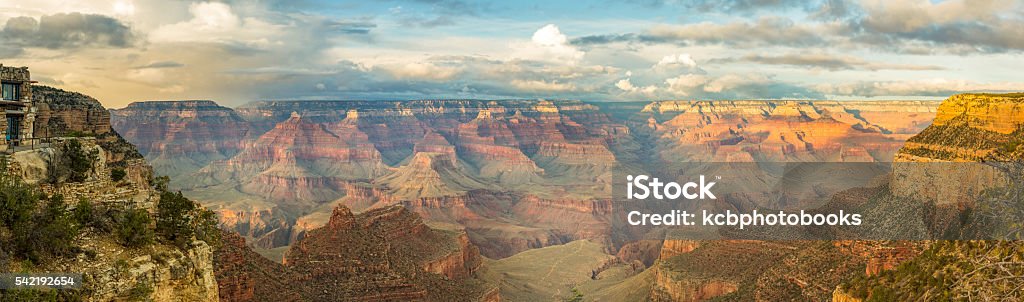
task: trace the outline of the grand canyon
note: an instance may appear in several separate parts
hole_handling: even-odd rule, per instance
[[[337,235],[325,243],[324,232],[344,232],[353,223],[389,212],[417,222],[399,220],[379,226],[403,234],[426,232],[449,233],[460,242],[453,260],[417,260],[423,268],[460,281],[461,297],[474,299],[551,300],[579,293],[589,299],[686,301],[712,298],[774,300],[864,299],[844,292],[842,283],[856,276],[875,276],[917,256],[932,246],[926,241],[824,241],[690,240],[667,237],[637,240],[618,224],[611,178],[618,171],[665,171],[697,163],[881,163],[888,169],[843,186],[824,186],[842,178],[822,176],[811,194],[832,202],[876,206],[879,199],[943,202],[957,193],[928,190],[943,179],[907,180],[933,174],[900,167],[900,162],[954,161],[950,158],[923,156],[921,150],[988,150],[952,144],[945,138],[976,134],[947,133],[951,121],[970,119],[980,132],[1009,133],[1002,141],[1014,142],[1021,117],[1001,113],[1020,105],[1020,98],[964,95],[941,101],[665,101],[612,105],[563,100],[261,101],[230,109],[209,101],[138,102],[110,112],[112,127],[137,146],[157,172],[171,176],[171,186],[217,212],[223,227],[242,236],[230,243],[239,251],[252,247],[263,259],[250,251],[228,257],[259,263],[262,271],[279,271],[308,278],[331,272],[302,266],[330,250],[346,255],[373,248],[371,244],[342,244],[358,235]],[[768,198],[728,198],[713,206],[720,208],[784,207],[776,188],[751,185],[743,195],[767,194]],[[370,299],[438,297],[430,281],[396,281]],[[262,291],[286,293],[266,286],[289,279],[270,275],[235,281],[221,294],[244,300]],[[783,177],[763,170],[742,179],[756,184]],[[414,245],[423,235],[384,235],[388,242]],[[292,295],[316,300],[317,291],[296,290]],[[432,247],[413,259],[434,254]],[[976,172],[991,178],[1000,172]]]
[[[1012,297],[1019,294],[1021,244],[1010,239],[1020,235],[1021,152],[1024,98],[1019,94],[960,94],[941,101],[787,101],[763,100],[606,103],[559,100],[263,101],[228,109],[211,101],[144,101],[109,111],[88,95],[35,84],[32,97],[38,112],[35,132],[57,133],[62,139],[14,152],[4,173],[50,193],[86,201],[115,214],[119,203],[163,213],[163,205],[177,190],[211,210],[219,238],[180,243],[162,239],[145,248],[123,247],[123,239],[96,225],[74,240],[86,258],[40,262],[47,270],[78,267],[93,280],[114,280],[72,293],[96,300],[148,298],[157,300],[285,301],[514,301],[559,300],[631,301],[775,300],[857,301],[899,299],[964,299],[971,296]],[[731,227],[712,230],[714,240],[670,228],[625,226],[621,214],[626,204],[614,191],[623,172],[670,175],[712,172],[727,175],[719,199],[693,207],[732,211],[805,208],[811,211],[845,209],[874,215],[866,229],[817,228],[779,233],[739,232]],[[53,180],[52,157],[71,151],[50,147],[74,140],[101,155],[81,182]]]
[[[711,102],[662,101],[643,105],[626,119],[616,119],[595,105],[578,101],[546,101],[428,100],[392,102],[325,101],[272,101],[251,103],[232,110],[209,101],[145,102],[111,111],[112,126],[138,147],[159,173],[170,175],[172,187],[216,210],[225,226],[244,235],[258,248],[270,250],[290,245],[308,230],[322,226],[338,204],[356,211],[401,204],[435,224],[465,230],[486,256],[500,259],[528,249],[588,239],[611,243],[612,170],[670,170],[692,162],[890,162],[907,138],[929,126],[939,102],[913,101],[842,102],[826,101],[745,101]]]
[[[395,301],[684,301],[1024,301],[1024,79],[1024,0],[718,0],[564,1],[426,0],[351,1],[211,0],[0,0],[0,301],[312,301],[390,302]]]

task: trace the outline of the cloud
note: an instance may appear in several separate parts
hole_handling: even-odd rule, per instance
[[[849,4],[847,0],[825,0],[819,8],[808,16],[812,19],[823,20],[836,20],[844,18],[850,15],[852,12],[851,6],[855,4]]]
[[[112,102],[158,98],[215,98],[231,105],[264,98],[329,99],[578,97],[587,100],[785,98],[815,98],[825,95],[940,94],[967,89],[1016,89],[1013,78],[1024,35],[1022,2],[948,0],[944,1],[817,0],[806,4],[791,0],[642,0],[647,7],[632,6],[611,17],[584,9],[565,13],[562,5],[483,4],[462,0],[393,0],[383,5],[339,5],[323,10],[323,3],[278,0],[197,2],[125,0],[65,4],[47,0],[37,7],[6,13],[0,20],[0,55],[7,63],[30,66],[40,79],[48,78]],[[965,78],[961,80],[900,81],[902,76],[924,74],[888,70],[928,70],[927,77]],[[81,24],[40,17],[59,11],[79,11]],[[42,41],[39,36],[44,27],[63,33]],[[671,10],[687,12],[677,18],[662,19]],[[616,10],[630,5],[609,2],[609,9]],[[407,28],[449,26],[442,31]],[[858,70],[839,74],[819,73],[823,71]],[[556,24],[531,23],[546,19],[557,20]]]
[[[854,17],[847,21],[842,32],[847,33],[851,41],[879,48],[903,52],[913,51],[925,53],[952,53],[957,54],[1002,52],[1024,50],[1024,16],[1009,12],[1018,12],[1024,9],[1024,2],[1016,1],[976,0],[972,1],[954,0],[937,2],[929,1],[892,1],[866,0],[856,4],[846,3],[856,8],[850,9]],[[908,50],[905,45],[911,46]]]
[[[692,58],[690,54],[680,54],[676,55],[669,55],[664,57],[657,63],[653,66],[656,67],[681,66],[687,68],[697,68],[697,63]]]
[[[711,11],[732,13],[743,12],[752,12],[762,10],[775,10],[793,8],[801,8],[807,6],[814,1],[794,0],[692,0],[682,2],[682,5],[687,8],[707,12]]]
[[[705,71],[699,67],[697,63],[690,54],[681,53],[679,54],[672,54],[665,56],[651,67],[653,74],[662,78],[667,75],[686,73],[705,73]]]
[[[676,25],[654,25],[643,31],[615,34],[592,34],[572,39],[571,44],[582,46],[594,46],[618,43],[641,44],[672,44],[688,46],[709,45],[723,45],[750,48],[775,46],[790,47],[804,47],[813,46],[869,49],[888,52],[918,54],[951,54],[996,53],[1012,51],[1024,51],[1024,13],[1024,1],[970,0],[930,1],[926,0],[896,1],[872,0],[859,1],[843,0],[825,0],[812,5],[802,5],[807,15],[802,19],[784,13],[786,9],[802,6],[785,0],[705,0],[681,4],[700,11],[707,10],[728,12],[769,8],[777,15],[765,15],[752,20],[730,18],[728,22],[705,22]]]
[[[902,81],[867,81],[833,84],[820,84],[815,86],[815,90],[829,95],[862,96],[946,96],[953,94],[967,92],[991,92],[996,93],[1024,91],[1024,82],[1005,82],[983,83],[968,80],[958,79],[933,78],[929,79]]]
[[[400,23],[405,26],[412,26],[428,28],[443,26],[454,25],[460,20],[468,16],[471,17],[479,16],[480,12],[487,9],[489,3],[457,0],[408,0],[404,1],[413,4],[408,7],[399,6],[388,10],[393,14],[400,15]],[[415,5],[426,6],[426,9],[420,10],[416,10],[412,9]]]
[[[449,80],[455,77],[461,71],[460,68],[448,66],[439,66],[429,62],[412,62],[401,64],[389,64],[376,67],[390,74],[397,79],[413,79],[437,81]]]
[[[706,98],[729,99],[819,99],[824,97],[821,93],[804,87],[776,80],[772,76],[761,74],[727,74],[716,78],[710,79],[699,88],[703,91],[699,94]]]
[[[745,46],[777,45],[800,46],[822,44],[821,33],[817,28],[804,24],[798,24],[787,18],[767,16],[759,18],[756,22],[747,22],[741,21],[721,24],[706,22],[676,26],[664,25],[656,26],[649,30],[649,35],[670,42],[675,42],[685,44],[719,44]]]
[[[107,47],[122,48],[132,46],[135,40],[135,36],[130,28],[119,20],[107,16],[94,14],[84,14],[76,13],[61,13],[41,16],[38,20],[31,17],[22,16],[8,19],[0,35],[5,40],[1,43],[7,45],[8,50],[5,52],[9,55],[22,52],[14,48],[38,47],[52,49],[75,49],[85,47]]]
[[[741,13],[751,13],[763,10],[784,10],[792,8],[800,8],[809,9],[816,1],[792,0],[688,0],[684,1],[670,0],[629,0],[629,2],[652,8],[677,7],[688,11],[709,12],[718,12],[734,14]]]
[[[767,55],[751,54],[739,58],[731,59],[722,59],[714,61],[716,62],[734,62],[739,61],[756,63],[770,65],[784,65],[800,67],[826,69],[831,71],[860,69],[873,71],[882,70],[941,70],[945,68],[932,65],[921,65],[890,63],[872,62],[854,56],[836,55],[821,53],[789,53],[776,56]]]
[[[548,24],[534,32],[529,43],[521,43],[513,46],[516,52],[515,56],[522,59],[534,60],[552,63],[569,64],[576,64],[581,60],[585,53],[569,43],[568,37],[554,24]]]
[[[752,22],[748,21],[737,21],[726,23],[703,22],[680,25],[656,25],[641,33],[590,35],[577,38],[572,40],[573,45],[597,45],[617,43],[632,43],[653,44],[668,43],[682,45],[706,45],[715,44],[745,47],[773,46],[777,45],[794,47],[820,45],[825,43],[826,29],[809,24],[797,23],[788,18],[775,16],[763,16]]]
[[[665,80],[668,90],[678,95],[686,96],[696,91],[702,90],[704,89],[698,89],[709,82],[708,76],[691,74],[689,75],[683,75]]]
[[[650,85],[639,87],[633,85],[630,78],[626,78],[620,80],[615,83],[615,87],[619,89],[628,93],[637,93],[645,97],[656,97],[660,88],[655,85]]]
[[[569,83],[561,83],[552,81],[536,80],[522,80],[516,79],[511,82],[512,86],[518,89],[531,92],[562,92],[576,90],[575,84]]]
[[[818,91],[776,80],[772,76],[761,74],[736,74],[731,73],[718,76],[711,76],[700,74],[687,74],[665,79],[661,85],[653,85],[638,86],[633,83],[630,78],[622,79],[615,83],[615,87],[626,97],[641,97],[659,99],[687,98],[698,99],[805,99],[822,98],[823,94]]]
[[[999,13],[1018,5],[1010,4],[1010,2],[994,0],[953,0],[937,2],[927,1],[897,1],[865,0],[859,4],[866,13],[861,22],[864,27],[877,32],[892,33],[911,32],[939,25],[978,21],[987,22],[992,22],[1000,20]]]
[[[161,26],[150,33],[150,40],[157,43],[174,42],[197,42],[237,44],[258,48],[266,48],[275,42],[273,38],[281,33],[283,27],[255,18],[243,18],[237,15],[228,4],[215,2],[190,3],[189,10],[193,19],[177,23]]]
[[[149,69],[170,68],[176,68],[183,67],[186,65],[181,63],[173,61],[156,61],[151,63],[134,67],[134,69]]]
[[[364,35],[369,34],[371,30],[377,27],[376,24],[366,21],[326,21],[324,24],[324,28],[330,31],[338,33],[360,35]]]

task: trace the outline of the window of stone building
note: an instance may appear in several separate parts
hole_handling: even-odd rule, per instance
[[[12,83],[3,83],[0,86],[0,91],[2,91],[2,100],[20,100],[20,93],[19,88],[20,85]]]

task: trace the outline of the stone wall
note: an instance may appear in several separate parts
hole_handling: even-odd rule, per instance
[[[141,159],[127,160],[123,166],[116,169],[125,169],[126,175],[122,180],[116,181],[111,179],[111,172],[114,168],[110,166],[107,160],[106,151],[92,138],[70,138],[59,140],[49,145],[34,149],[15,152],[8,157],[7,168],[10,174],[19,177],[29,184],[39,185],[43,192],[49,195],[60,194],[68,201],[72,203],[84,198],[96,203],[154,210],[158,196],[151,187],[152,169]],[[71,139],[79,140],[85,150],[95,150],[97,155],[92,171],[85,181],[75,183],[65,182],[58,185],[47,183],[49,174],[49,161],[57,156],[61,156],[60,151],[60,145]]]
[[[8,67],[0,64],[0,81],[7,83],[16,83],[20,84],[20,100],[25,104],[20,136],[23,139],[29,139],[33,138],[33,132],[35,116],[35,109],[32,105],[32,84],[29,71],[27,67]],[[7,127],[6,114],[3,114],[4,118],[0,119],[0,147],[0,151],[6,150],[8,143],[6,139]]]

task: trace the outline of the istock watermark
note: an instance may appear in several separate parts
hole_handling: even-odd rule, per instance
[[[684,163],[659,166],[657,171],[641,171],[635,167],[614,171],[612,177],[612,210],[609,218],[620,239],[647,239],[673,236],[678,239],[833,240],[990,240],[1017,239],[1024,233],[1019,222],[1024,220],[1024,178],[1000,176],[1013,170],[990,163],[930,163],[836,162],[730,163]],[[1022,173],[1024,177],[1024,164],[1018,164]]]

